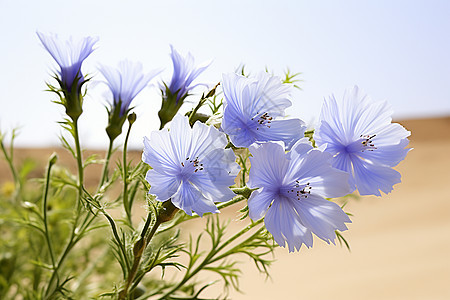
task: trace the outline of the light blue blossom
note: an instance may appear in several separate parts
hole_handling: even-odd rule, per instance
[[[159,74],[162,70],[154,70],[146,74],[143,73],[143,68],[141,63],[126,61],[120,61],[118,68],[114,68],[105,66],[100,66],[99,69],[105,78],[106,79],[106,83],[111,91],[113,100],[111,104],[113,108],[119,107],[120,113],[119,112],[120,117],[124,115],[128,112],[131,103],[138,93],[142,91],[155,76]]]
[[[193,84],[193,81],[208,67],[210,63],[205,63],[199,66],[194,66],[194,58],[189,52],[185,58],[177,52],[171,44],[171,56],[173,64],[173,76],[168,86],[165,82],[161,87],[162,93],[162,103],[161,108],[158,114],[161,124],[160,129],[164,127],[164,125],[171,121],[172,119],[177,113],[191,90],[201,84]]]
[[[290,251],[299,250],[303,244],[310,248],[313,244],[312,233],[328,243],[334,243],[336,237],[335,230],[347,230],[345,223],[351,223],[349,218],[338,205],[323,198],[344,196],[349,193],[348,174],[331,167],[332,156],[321,149],[313,148],[305,137],[294,144],[290,152],[286,153],[283,142],[271,142],[259,144],[254,144],[249,148],[252,155],[248,186],[252,188],[260,188],[252,193],[248,201],[249,215],[252,220],[257,220],[265,216],[264,220],[266,228],[273,236],[275,241],[284,248],[287,242]]]
[[[67,89],[70,93],[75,82],[77,90],[79,89],[84,80],[83,74],[81,72],[81,66],[84,60],[93,52],[93,48],[98,39],[94,37],[86,37],[77,43],[73,42],[72,38],[66,41],[60,40],[57,34],[44,34],[37,31],[37,34],[43,45],[60,67],[59,75],[60,75],[59,79],[62,84],[61,88]]]
[[[319,121],[319,126],[316,130],[314,136],[317,145],[326,145],[326,151],[334,155],[333,166],[350,174],[349,182],[353,192],[357,188],[361,195],[374,195],[381,196],[380,190],[386,194],[392,191],[394,184],[401,182],[401,174],[392,168],[402,161],[411,149],[405,148],[409,143],[408,137],[411,133],[399,124],[391,123],[392,110],[386,102],[374,102],[356,86],[351,89],[346,90],[343,100],[339,104],[333,95],[326,99],[323,105]]]
[[[286,144],[288,150],[297,140],[303,137],[304,132],[306,128],[301,120],[297,119],[289,119],[277,120],[275,118],[284,116],[284,110],[292,104],[289,98],[291,86],[282,83],[280,78],[271,76],[265,72],[261,72],[254,78],[249,78],[232,73],[223,75],[223,81],[222,85],[225,98],[224,107],[223,119],[221,127],[224,132],[228,134],[233,144],[238,147],[249,147],[253,142],[282,141]]]
[[[171,94],[176,96],[177,102],[184,99],[188,95],[191,90],[201,84],[193,84],[193,82],[210,64],[210,62],[195,66],[194,58],[190,52],[184,58],[180,53],[176,51],[171,44],[171,57],[173,65],[173,74],[170,83],[167,87]],[[163,93],[167,93],[167,91],[163,90]]]
[[[206,212],[217,213],[218,210],[214,202],[221,202],[229,200],[235,196],[228,186],[234,185],[234,180],[239,170],[239,166],[235,162],[235,157],[232,149],[224,149],[227,144],[226,136],[215,128],[196,121],[192,129],[187,117],[177,114],[171,122],[170,131],[166,128],[152,132],[150,138],[144,137],[144,149],[142,160],[153,168],[146,174],[146,179],[151,185],[149,193],[156,195],[156,200],[161,201],[170,200],[175,206],[192,216],[192,210],[201,216]]]

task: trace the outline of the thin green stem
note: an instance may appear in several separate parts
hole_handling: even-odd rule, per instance
[[[124,143],[123,152],[123,203],[127,218],[128,222],[132,228],[131,208],[132,204],[132,202],[128,203],[128,176],[127,155],[127,147],[132,125],[132,123],[129,123],[129,125]]]
[[[114,140],[111,140],[110,138],[110,140],[106,156],[100,181],[97,190],[97,194],[101,189],[101,188],[107,179],[108,177],[108,169],[110,158],[112,153],[113,145]]]
[[[170,221],[175,215],[178,210],[172,203],[171,200],[168,200],[163,203],[158,210],[156,219],[148,235],[147,232],[150,226],[152,213],[150,211],[143,229],[141,233],[141,237],[135,244],[133,248],[134,260],[131,270],[128,274],[127,281],[124,288],[120,291],[119,296],[119,300],[123,300],[126,299],[129,292],[129,289],[135,278],[138,271],[142,256],[146,248],[155,234],[159,226],[163,223]],[[138,282],[143,278],[141,277],[133,286],[137,286]]]
[[[146,247],[156,232],[157,228],[161,225],[162,221],[158,217],[153,225],[151,230],[148,235],[146,233],[149,227],[151,218],[151,214],[149,213],[148,217],[142,232],[141,233],[141,237],[136,243],[133,248],[134,256],[134,260],[133,265],[127,277],[127,281],[124,287],[119,294],[119,300],[126,299],[129,289],[138,271],[138,270],[142,256]]]
[[[78,174],[78,183],[77,187],[78,191],[76,207],[75,216],[70,238],[67,244],[54,269],[51,277],[48,283],[46,291],[46,297],[51,298],[53,292],[50,294],[53,284],[56,279],[59,284],[59,280],[57,274],[63,263],[65,259],[71,250],[80,239],[76,238],[78,234],[77,232],[77,228],[81,212],[83,190],[84,174],[82,156],[80,143],[79,139],[78,120],[77,118],[73,120],[73,135],[75,143],[76,151],[76,155]]]
[[[232,242],[244,234],[249,231],[256,226],[260,224],[264,221],[264,218],[262,218],[257,221],[252,223],[244,228],[226,241],[225,243],[220,246],[216,252],[218,252],[223,249],[227,246]]]
[[[238,203],[242,201],[243,200],[248,199],[242,195],[240,195],[235,197],[231,200],[223,203],[221,203],[217,205],[217,209],[220,210],[224,208],[228,207],[236,203]]]
[[[12,174],[15,185],[15,192],[16,196],[19,190],[20,190],[21,182],[13,163],[13,137],[11,140],[10,151],[9,155],[3,143],[3,139],[0,139],[0,146],[7,162]]]
[[[262,223],[264,219],[263,218],[247,226],[240,231],[234,235],[219,247],[210,252],[202,262],[194,271],[186,273],[182,281],[176,286],[167,292],[161,297],[158,299],[164,299],[173,293],[185,284],[189,280],[200,271],[207,265],[217,260],[213,260],[214,256],[231,243],[241,236],[249,231],[256,226]]]
[[[45,180],[45,186],[43,194],[43,215],[44,231],[47,244],[52,264],[53,269],[56,274],[56,276],[59,281],[58,275],[56,270],[56,266],[54,252],[50,238],[50,234],[48,229],[47,208],[47,203],[49,187],[51,170],[55,160],[52,157],[49,162],[47,170],[47,172]]]
[[[83,193],[84,172],[82,156],[80,143],[79,139],[78,120],[74,120],[73,122],[74,128],[74,137],[76,149],[76,155],[78,174],[78,190],[77,207],[79,208],[81,204],[81,200]],[[77,215],[79,215],[78,212]]]

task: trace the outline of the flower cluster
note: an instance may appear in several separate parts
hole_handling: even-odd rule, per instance
[[[155,196],[157,201],[169,203],[189,215],[219,212],[216,203],[229,201],[236,196],[230,187],[234,185],[239,169],[233,150],[247,148],[251,154],[247,190],[249,216],[254,222],[264,218],[265,227],[280,246],[288,246],[289,251],[299,250],[303,244],[311,248],[314,234],[328,243],[334,243],[337,231],[344,231],[351,220],[340,206],[328,199],[344,196],[357,190],[362,195],[379,195],[392,191],[394,185],[400,182],[400,174],[392,168],[406,157],[409,132],[400,125],[391,123],[392,111],[386,102],[374,102],[356,87],[347,90],[342,101],[337,101],[333,95],[325,100],[315,132],[309,135],[315,146],[305,136],[306,125],[301,119],[285,119],[285,111],[291,104],[291,85],[265,72],[249,77],[232,73],[223,75],[221,85],[223,93],[223,116],[218,129],[198,121],[194,123],[193,115],[182,116],[178,112],[185,99],[196,85],[194,81],[209,65],[194,66],[194,57],[189,53],[184,58],[171,46],[173,74],[169,84],[161,83],[162,101],[160,113],[161,128],[144,138],[143,161],[151,167],[145,178],[151,186],[149,193]],[[131,102],[160,71],[144,74],[142,64],[122,61],[117,69],[101,66],[99,69],[112,93],[107,131],[111,142],[121,133],[124,121],[131,109]],[[76,85],[77,92],[84,80],[80,65],[92,52],[96,39],[88,37],[76,45],[70,40],[65,44],[55,37],[38,33],[40,40],[60,66],[58,80],[68,96]],[[248,168],[243,160],[243,173]],[[205,103],[203,96],[199,106]]]
[[[341,205],[335,199],[357,191],[360,195],[377,195],[391,192],[402,176],[393,168],[407,156],[410,132],[391,120],[392,111],[386,102],[374,102],[357,87],[347,90],[342,100],[337,100],[333,95],[326,98],[315,130],[296,117],[286,118],[297,78],[288,72],[281,78],[262,71],[252,76],[225,73],[212,88],[196,96],[193,88],[207,86],[198,79],[210,64],[195,65],[192,54],[182,55],[171,46],[170,55],[174,69],[170,81],[157,80],[159,69],[147,72],[139,62],[121,61],[116,69],[98,63],[98,72],[85,73],[83,63],[93,52],[98,38],[86,37],[76,42],[37,32],[38,38],[59,66],[55,73],[56,85],[46,84],[59,98],[56,103],[64,105],[66,114],[61,125],[66,134],[60,140],[76,161],[77,174],[63,167],[55,169],[57,156],[51,156],[42,183],[42,192],[27,186],[24,173],[15,168],[12,154],[14,131],[8,149],[3,146],[4,135],[0,133],[0,149],[7,161],[14,179],[14,188],[8,199],[0,198],[0,212],[8,218],[5,223],[6,244],[0,243],[1,268],[7,276],[0,276],[0,297],[49,299],[70,298],[89,299],[102,295],[117,299],[203,299],[200,293],[211,284],[200,284],[201,271],[213,272],[223,280],[225,286],[238,287],[239,268],[234,254],[248,256],[262,273],[269,275],[267,257],[278,245],[292,252],[311,246],[317,237],[327,243],[346,242],[342,234],[352,221]],[[95,154],[85,159],[79,133],[79,118],[83,112],[83,98],[88,93],[87,82],[98,73],[109,90],[106,101],[108,146],[104,159],[97,159]],[[127,147],[140,109],[132,103],[139,96],[145,100],[144,90],[155,80],[161,91],[159,112],[160,128],[143,137],[142,161],[132,162]],[[190,220],[206,216],[205,234],[182,241],[179,234]],[[218,212],[238,206],[245,226],[228,226]],[[86,182],[86,165],[102,164],[102,171],[96,189]],[[97,257],[87,269],[79,266],[79,258]],[[169,268],[178,269],[182,276],[160,276]],[[83,287],[90,278],[97,278],[96,290]],[[181,109],[189,97],[198,103],[190,109]],[[32,285],[22,279],[28,277],[31,269],[37,272]],[[135,205],[139,199],[147,203],[148,212]],[[122,132],[126,120],[128,125],[124,139],[115,140]],[[137,211],[148,213],[143,222],[138,222]],[[71,215],[70,221],[60,229],[61,220]],[[121,157],[111,155],[117,147],[121,149]],[[121,267],[110,263],[112,257]]]

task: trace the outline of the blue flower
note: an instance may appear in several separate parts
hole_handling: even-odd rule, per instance
[[[249,147],[253,142],[282,141],[286,144],[288,150],[297,140],[303,137],[304,132],[306,128],[301,120],[297,119],[277,120],[275,118],[284,116],[284,110],[292,104],[289,98],[291,87],[281,82],[280,78],[271,76],[265,72],[261,72],[254,78],[249,78],[232,73],[223,76],[223,81],[222,85],[225,98],[224,107],[223,119],[221,127],[224,132],[228,134],[233,144],[238,147]]]
[[[227,144],[226,136],[213,127],[196,121],[192,129],[189,125],[188,118],[177,114],[171,122],[170,130],[166,129],[152,132],[150,138],[144,137],[144,149],[142,160],[153,168],[146,174],[146,179],[151,185],[149,193],[155,195],[157,201],[165,201],[170,200],[175,206],[192,216],[192,210],[201,216],[206,212],[217,213],[218,210],[214,202],[221,202],[229,200],[235,196],[229,188],[233,183],[240,167],[235,163],[235,157],[232,149],[224,149]]]
[[[339,197],[349,193],[348,174],[331,167],[332,155],[312,147],[305,137],[295,143],[290,152],[286,153],[283,143],[270,142],[261,144],[254,144],[249,148],[252,155],[248,186],[252,188],[260,188],[252,193],[248,201],[249,215],[252,220],[257,220],[265,216],[264,222],[267,229],[273,236],[276,242],[284,248],[287,242],[290,251],[299,250],[303,244],[310,248],[313,244],[312,233],[328,243],[335,241],[335,230],[347,230],[345,223],[351,223],[349,218],[338,205],[323,198],[326,197]]]
[[[200,84],[193,84],[193,82],[211,63],[204,63],[198,66],[194,66],[194,58],[191,53],[188,53],[186,57],[184,57],[174,49],[174,48],[171,44],[171,57],[173,65],[173,74],[168,89],[172,95],[176,95],[177,103],[180,99],[184,99],[189,93],[193,89]],[[168,92],[163,90],[163,94]]]
[[[165,84],[161,86],[162,94],[162,103],[161,108],[158,114],[161,124],[160,129],[164,127],[164,125],[171,121],[174,116],[175,116],[182,105],[184,100],[189,94],[191,90],[201,84],[193,84],[193,81],[209,66],[209,62],[200,66],[194,67],[194,58],[189,52],[186,57],[181,56],[171,45],[171,56],[173,64],[173,74],[169,85]]]
[[[69,40],[65,41],[60,40],[56,34],[51,34],[47,35],[39,32],[37,34],[43,45],[60,67],[59,73],[60,77],[59,79],[62,84],[62,88],[71,92],[73,84],[76,83],[77,90],[79,89],[84,80],[84,78],[81,72],[81,66],[84,60],[93,52],[93,48],[98,39],[93,37],[86,37],[77,43],[76,43],[70,38]]]
[[[126,60],[120,62],[118,68],[114,68],[105,66],[100,66],[99,70],[106,79],[106,83],[112,92],[113,100],[111,104],[113,108],[119,106],[120,112],[120,117],[126,114],[129,109],[131,103],[138,93],[142,91],[155,76],[159,74],[162,70],[154,70],[145,75],[143,72],[143,68],[141,63],[134,63]]]
[[[334,156],[333,166],[350,174],[349,182],[353,192],[357,188],[361,195],[374,195],[381,196],[380,190],[386,194],[392,191],[394,184],[401,182],[401,174],[392,168],[404,159],[410,148],[405,148],[409,143],[408,137],[411,133],[399,124],[391,123],[392,110],[386,102],[373,102],[370,97],[361,92],[357,86],[352,89],[347,89],[342,102],[338,103],[332,94],[324,103],[319,120],[319,128],[315,130],[314,138],[317,145],[326,145],[326,150]]]

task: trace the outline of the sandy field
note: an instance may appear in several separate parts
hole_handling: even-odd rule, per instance
[[[402,183],[395,186],[394,191],[382,197],[366,197],[352,201],[347,205],[346,210],[354,215],[348,231],[343,234],[351,245],[351,253],[345,247],[329,245],[316,238],[313,249],[302,248],[299,253],[289,253],[285,248],[277,248],[276,253],[277,262],[271,267],[271,279],[266,280],[264,276],[260,274],[249,260],[242,265],[241,289],[244,293],[230,293],[230,299],[312,299],[316,300],[331,299],[392,299],[425,300],[450,299],[450,117],[442,118],[400,121],[406,128],[412,131],[410,146],[414,148],[397,168],[402,174]],[[40,176],[51,149],[19,149],[15,158],[19,161],[30,155],[38,160],[40,165],[35,174]],[[0,183],[10,177],[3,160],[0,165]],[[94,180],[98,175],[99,170],[94,168],[87,175],[87,180]],[[64,151],[60,151],[61,162],[68,158]],[[226,211],[231,218],[237,217],[234,212]],[[135,153],[137,160],[141,154]]]

